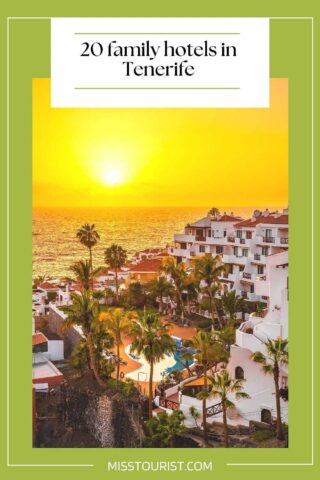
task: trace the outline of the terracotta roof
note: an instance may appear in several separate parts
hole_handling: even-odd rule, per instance
[[[147,259],[141,262],[136,265],[131,265],[130,268],[130,272],[153,272],[158,272],[162,263],[163,262],[159,259],[151,258],[153,259]]]
[[[53,289],[57,289],[60,287],[56,284],[53,284],[48,282],[44,282],[42,283],[37,287],[40,288],[44,289],[46,290]]]
[[[213,221],[226,222],[238,222],[242,220],[242,218],[240,217],[233,216],[225,214],[218,219],[217,219]]]
[[[159,253],[163,251],[163,248],[161,247],[152,247],[154,248],[149,248],[139,251],[134,254],[135,257],[139,256],[140,254],[147,253],[155,253],[155,254]]]
[[[249,227],[254,227],[258,224],[281,224],[285,225],[288,224],[288,215],[283,214],[276,217],[273,215],[264,216],[262,215],[242,221],[234,225],[236,228]]]
[[[33,334],[32,337],[32,346],[44,343],[46,343],[48,340],[44,334],[40,332],[39,333]]]
[[[192,223],[187,225],[187,226],[192,227],[196,227],[200,228],[209,227],[211,226],[211,218],[208,216],[206,216]]]

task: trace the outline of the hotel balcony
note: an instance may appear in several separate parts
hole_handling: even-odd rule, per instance
[[[227,241],[231,243],[235,243],[236,239],[236,237],[234,236],[228,236],[227,239]]]
[[[169,252],[170,255],[180,257],[184,257],[189,258],[190,256],[190,250],[178,248],[172,247],[170,247]]]
[[[174,241],[176,242],[193,243],[195,240],[195,236],[191,235],[183,234],[175,234],[174,237]]]
[[[220,277],[221,281],[225,280],[226,281],[235,282],[237,278],[237,275],[233,273],[225,273],[227,272],[223,273]]]
[[[251,263],[254,263],[261,264],[265,265],[267,260],[267,256],[261,254],[255,253],[251,258]]]
[[[257,351],[261,351],[263,345],[261,340],[256,337],[253,333],[254,329],[254,323],[249,320],[241,324],[240,328],[236,330],[236,340],[235,342],[239,347],[247,349],[253,352]]]
[[[259,244],[269,245],[273,246],[284,247],[288,246],[288,237],[281,236],[281,237],[276,236],[272,236],[272,237],[258,235],[258,236],[254,237],[256,238],[256,244],[261,245]]]
[[[248,280],[252,282],[254,281],[254,279],[255,275],[252,273],[247,272],[243,272],[242,271],[241,276],[243,280]]]
[[[247,261],[248,261],[248,257],[240,256],[232,255],[234,254],[229,255],[223,254],[223,262],[226,263],[231,263],[241,265],[246,265]]]
[[[196,235],[195,237],[195,241],[198,242],[204,242],[206,241],[206,237],[201,235]]]

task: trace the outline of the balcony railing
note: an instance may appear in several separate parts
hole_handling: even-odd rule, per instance
[[[247,279],[251,279],[252,278],[252,274],[251,273],[243,272],[243,278]]]
[[[245,239],[241,238],[240,240],[240,244],[245,244]]]
[[[234,243],[235,241],[235,237],[233,236],[228,236],[227,239],[228,242],[230,242]]]
[[[248,292],[244,291],[241,291],[241,297],[244,298],[248,298]]]
[[[288,238],[282,237],[280,239],[280,243],[286,245],[288,244]]]
[[[169,400],[165,398],[161,398],[159,404],[162,407],[172,410],[179,410],[180,408],[180,407],[179,403],[171,400]]]
[[[254,254],[254,260],[259,260],[257,261],[261,260],[261,255],[259,254]]]
[[[200,235],[196,235],[195,240],[198,241],[205,241],[206,239],[206,237]]]
[[[265,236],[264,238],[263,236],[263,242],[268,243],[275,243],[275,237],[269,237]]]
[[[288,401],[288,389],[287,387],[285,388],[281,388],[279,392],[280,393],[280,397],[285,401]]]

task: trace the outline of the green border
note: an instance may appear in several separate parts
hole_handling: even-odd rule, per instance
[[[31,81],[33,77],[50,77],[50,25],[48,20],[16,20],[10,22],[10,210],[10,281],[10,399],[10,463],[18,465],[27,464],[94,464],[94,467],[4,467],[3,478],[54,478],[58,475],[70,478],[95,478],[99,475],[124,478],[126,473],[109,473],[104,466],[108,460],[214,460],[213,472],[200,473],[205,479],[217,475],[221,478],[269,478],[270,474],[288,475],[292,478],[312,478],[316,476],[315,466],[226,466],[226,463],[301,463],[312,464],[311,368],[311,290],[311,253],[312,207],[311,203],[312,109],[311,20],[271,20],[271,77],[289,77],[289,139],[290,275],[290,444],[288,449],[225,449],[167,450],[92,449],[31,449],[31,395],[25,392],[30,392],[31,356],[29,345],[31,329],[31,308],[30,289],[31,267],[31,155],[32,151],[31,110]],[[85,7],[68,5],[59,0],[52,9],[35,0],[20,6],[13,2],[6,9],[7,16],[195,16],[272,16],[291,15],[310,16],[309,1],[298,11],[292,7],[276,8],[277,2],[270,2],[264,7],[245,2],[228,9],[204,1],[196,6],[180,5],[165,1],[159,7],[143,2],[120,6],[106,5]],[[6,218],[5,203],[5,162],[1,162],[1,180],[4,186],[1,190],[2,219]],[[6,465],[6,429],[1,427],[1,465]],[[6,337],[2,334],[1,366],[4,379]],[[153,478],[176,477],[185,474],[157,472],[152,474]],[[4,320],[6,296],[2,288],[1,307]],[[1,426],[6,426],[6,409],[1,410]],[[6,285],[6,272],[1,269],[2,285]],[[1,265],[5,265],[6,253],[1,249]],[[129,473],[132,478],[147,475],[143,473]],[[5,142],[1,142],[1,151],[5,159]],[[4,248],[6,242],[5,229],[1,233]],[[4,104],[7,96],[3,90],[2,99]],[[2,397],[6,393],[2,387]],[[6,398],[2,398],[4,408]]]

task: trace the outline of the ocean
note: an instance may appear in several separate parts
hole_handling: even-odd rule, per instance
[[[127,250],[129,260],[135,252],[149,247],[158,246],[164,247],[172,242],[174,233],[183,233],[185,224],[190,223],[206,215],[209,209],[205,207],[127,207],[115,208],[106,207],[102,208],[33,208],[33,275],[62,276],[70,276],[70,266],[74,261],[88,257],[87,249],[81,245],[76,237],[77,230],[85,223],[94,224],[100,236],[100,240],[93,250],[94,268],[104,265],[104,250],[113,243],[117,243]],[[256,207],[246,207],[238,208],[226,207],[220,212],[231,211],[245,218],[249,218]]]

